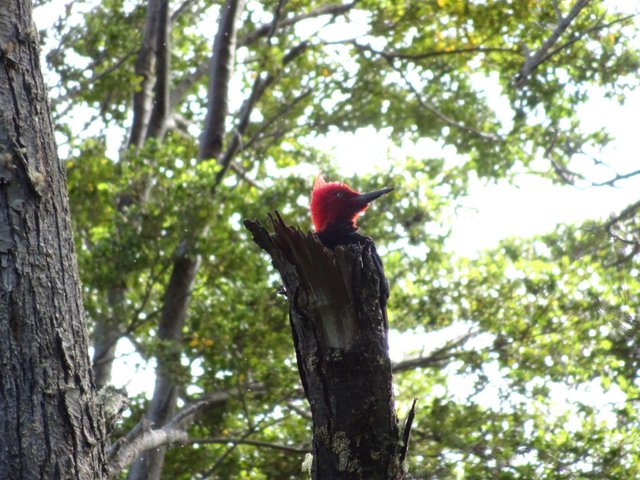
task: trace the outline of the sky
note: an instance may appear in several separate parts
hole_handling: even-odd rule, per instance
[[[512,185],[505,181],[488,183],[477,180],[471,182],[470,194],[462,202],[463,206],[452,220],[452,233],[448,247],[459,255],[473,256],[483,249],[494,246],[502,239],[512,236],[526,237],[550,231],[559,223],[576,223],[588,219],[605,218],[637,200],[640,195],[640,177],[621,183],[616,187],[581,188],[553,185],[549,181],[530,175],[520,175]],[[638,113],[640,109],[640,91],[631,92],[623,106],[605,99],[595,88],[590,100],[580,111],[587,127],[595,129],[606,125],[616,139],[599,155],[621,173],[638,169]],[[391,156],[416,155],[422,146],[409,145],[402,149],[393,146],[384,134],[370,129],[362,129],[354,133],[338,133],[322,141],[323,146],[329,145],[338,164],[338,171],[345,176],[385,166]],[[149,396],[153,389],[153,364],[143,365],[139,356],[135,354],[132,346],[125,341],[120,343],[118,350],[119,358],[114,370],[124,373],[114,375],[115,386],[126,386],[131,396],[145,391]],[[423,336],[403,337],[392,334],[391,356],[398,361],[407,350],[418,350],[427,342],[433,345],[433,337],[428,340]],[[36,21],[39,29],[49,25],[64,1],[53,2],[45,9],[36,9]],[[628,10],[633,3],[628,0],[616,0],[607,2],[612,10],[623,9]],[[592,170],[593,178],[598,178],[612,173]],[[128,373],[139,369],[134,378]],[[495,96],[497,92],[487,92]]]

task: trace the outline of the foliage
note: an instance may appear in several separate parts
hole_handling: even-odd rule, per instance
[[[241,221],[279,210],[289,223],[308,229],[307,197],[313,174],[322,169],[332,179],[350,159],[333,159],[324,147],[334,133],[371,127],[398,146],[426,142],[456,154],[455,161],[429,147],[421,157],[390,158],[385,168],[343,180],[362,190],[393,184],[396,190],[363,216],[362,227],[380,244],[392,289],[389,311],[391,328],[425,336],[429,344],[422,366],[397,374],[398,407],[403,414],[413,396],[420,399],[409,465],[416,478],[514,479],[633,478],[640,476],[639,427],[633,410],[638,397],[638,207],[615,221],[558,226],[557,230],[534,239],[510,239],[474,258],[460,258],[446,248],[450,220],[471,179],[505,179],[543,159],[549,181],[567,180],[557,174],[585,149],[601,147],[611,141],[606,132],[585,130],[577,113],[594,86],[620,101],[636,86],[640,57],[630,44],[637,33],[635,21],[606,11],[605,2],[591,1],[560,40],[560,48],[535,70],[523,88],[514,87],[514,78],[524,62],[523,51],[538,49],[558,23],[557,7],[566,13],[573,2],[512,0],[411,2],[391,0],[363,0],[344,12],[281,25],[268,35],[252,36],[282,4],[281,19],[292,19],[333,4],[313,0],[249,1],[242,18],[226,143],[230,142],[244,100],[260,77],[274,79],[255,106],[230,172],[215,193],[211,190],[221,167],[215,160],[197,161],[198,137],[206,114],[207,64],[221,2],[185,1],[173,18],[171,40],[172,127],[165,139],[148,141],[140,150],[114,145],[131,126],[131,99],[141,83],[133,68],[144,30],[145,4],[142,0],[75,1],[50,31],[44,33],[47,64],[58,83],[51,98],[67,170],[85,303],[91,323],[113,322],[146,362],[162,356],[166,349],[156,331],[175,252],[187,238],[202,257],[181,342],[181,362],[170,375],[181,385],[180,404],[188,404],[207,393],[238,388],[232,398],[203,412],[188,429],[193,443],[170,450],[164,469],[165,478],[299,478],[303,454],[232,442],[250,440],[307,448],[310,432],[300,391],[284,301],[278,294],[278,278],[243,229]],[[146,410],[148,399],[136,398],[117,435],[126,433]],[[115,312],[107,297],[114,286],[126,289],[125,311]],[[303,41],[309,46],[285,65],[282,59]],[[620,400],[609,405],[607,391]]]

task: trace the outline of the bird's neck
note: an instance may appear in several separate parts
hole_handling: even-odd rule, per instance
[[[329,223],[320,231],[316,233],[320,239],[326,246],[331,248],[337,245],[342,245],[352,243],[352,237],[358,230],[358,226],[354,220],[348,220],[340,219]]]

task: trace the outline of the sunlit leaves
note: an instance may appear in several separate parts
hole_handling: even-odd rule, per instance
[[[640,341],[638,252],[639,222],[634,211],[615,222],[565,226],[537,239],[511,239],[473,258],[459,258],[445,245],[457,204],[472,178],[507,178],[536,161],[554,167],[538,172],[568,182],[567,164],[587,147],[597,149],[611,141],[606,131],[587,131],[577,113],[594,86],[620,101],[637,83],[638,53],[631,43],[637,32],[632,21],[605,11],[605,2],[591,2],[557,43],[558,49],[535,70],[522,89],[513,82],[527,55],[539,48],[558,24],[558,10],[566,13],[572,2],[439,0],[435,1],[363,0],[347,13],[293,21],[334,4],[311,0],[249,1],[242,19],[225,143],[236,135],[244,106],[254,87],[268,83],[252,111],[225,180],[212,191],[221,167],[215,160],[197,162],[197,144],[206,110],[208,61],[221,1],[185,2],[175,6],[171,39],[171,119],[168,136],[134,151],[123,144],[131,117],[131,98],[141,83],[133,68],[144,28],[145,2],[113,0],[94,5],[79,0],[68,6],[46,40],[59,42],[44,57],[60,79],[52,97],[66,163],[85,304],[91,321],[105,320],[129,339],[144,361],[176,353],[157,338],[157,324],[174,255],[186,242],[202,261],[193,289],[174,376],[181,384],[180,401],[186,403],[204,393],[240,387],[238,395],[200,415],[190,429],[194,444],[171,450],[162,475],[168,478],[300,478],[301,456],[219,440],[243,437],[307,448],[310,437],[297,375],[286,311],[277,276],[242,226],[244,217],[268,221],[267,214],[278,209],[287,222],[309,230],[308,197],[314,175],[320,170],[363,191],[392,185],[396,191],[375,203],[360,220],[361,229],[376,240],[391,284],[390,327],[428,339],[409,353],[429,356],[445,345],[431,364],[396,375],[398,404],[403,413],[414,397],[420,399],[408,465],[417,478],[505,479],[638,478],[637,400]],[[352,158],[331,159],[330,134],[365,129],[378,132],[400,147],[415,146],[411,155],[394,149],[383,170],[343,179],[341,174]],[[283,5],[280,28],[251,36],[269,22],[277,5]],[[118,288],[127,291],[122,312],[113,312],[108,299]],[[126,427],[143,414],[147,401],[137,398]],[[303,41],[308,46],[284,63]],[[254,391],[243,388],[255,382],[262,388]]]

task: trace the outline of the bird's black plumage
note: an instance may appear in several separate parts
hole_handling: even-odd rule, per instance
[[[326,247],[332,249],[340,245],[347,245],[358,244],[370,250],[373,263],[378,272],[380,284],[380,295],[381,305],[384,309],[388,300],[390,292],[388,281],[385,275],[382,261],[378,253],[374,241],[369,237],[358,233],[358,229],[352,222],[334,222],[325,227],[322,231],[317,232],[317,236]]]

